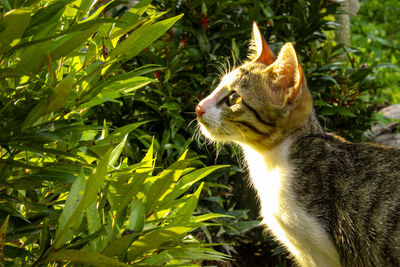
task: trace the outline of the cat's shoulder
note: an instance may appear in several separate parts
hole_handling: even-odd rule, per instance
[[[328,133],[323,133],[319,134],[311,134],[297,138],[295,142],[293,142],[290,151],[291,157],[298,158],[303,158],[311,161],[317,159],[324,160],[333,159],[334,156],[342,161],[350,157],[351,159],[369,158],[372,160],[399,161],[400,155],[400,149],[368,142],[353,143],[337,135]]]

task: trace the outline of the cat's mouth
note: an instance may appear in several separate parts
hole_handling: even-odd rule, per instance
[[[203,135],[210,139],[215,140],[222,141],[220,140],[225,139],[230,133],[227,131],[223,133],[219,131],[223,131],[224,127],[221,126],[220,122],[211,120],[208,120],[198,115],[197,119],[199,123],[200,129]],[[226,137],[224,138],[221,137]]]

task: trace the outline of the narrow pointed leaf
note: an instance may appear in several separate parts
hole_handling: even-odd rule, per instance
[[[149,24],[142,26],[129,35],[129,37],[122,42],[111,52],[109,56],[110,60],[111,60],[121,55],[127,60],[135,56],[145,48],[155,41],[162,35],[180,19],[183,15],[183,14],[176,16],[153,24]]]
[[[127,140],[128,134],[126,134],[123,139],[113,150],[111,154],[109,165],[112,166],[114,166],[116,163],[122,152]]]
[[[0,22],[0,55],[8,51],[14,46],[19,43],[21,38],[31,19],[31,9],[15,9],[6,13],[3,17]]]
[[[219,169],[229,167],[229,165],[218,165],[214,166],[210,166],[199,169],[189,173],[185,175],[178,181],[174,190],[171,194],[166,197],[166,199],[170,200],[174,199],[178,197],[191,187],[192,185],[201,180],[213,172]]]
[[[170,192],[171,192],[176,183],[181,176],[185,171],[187,166],[193,161],[191,160],[184,160],[187,150],[182,157],[178,161],[174,163],[168,168],[159,174],[157,178],[150,188],[148,195],[147,194],[146,211],[147,213],[151,213],[155,207],[157,202],[161,200]]]
[[[3,261],[4,259],[4,255],[3,253],[6,240],[6,235],[9,219],[10,215],[9,214],[3,222],[2,226],[0,228],[0,261]]]
[[[53,94],[48,98],[42,100],[30,111],[22,125],[22,130],[24,130],[31,126],[42,116],[51,112],[55,111],[60,108],[64,106],[64,105],[68,100],[73,88],[73,86],[75,79],[73,75],[70,75],[58,83],[54,90]]]
[[[69,249],[64,249],[57,252],[51,254],[44,262],[45,263],[56,261],[56,262],[63,261],[70,261],[93,266],[114,266],[118,267],[119,266],[123,267],[126,266],[128,267],[129,265],[118,261],[103,255],[95,252],[75,250]]]
[[[204,181],[196,191],[196,192],[189,197],[182,207],[180,207],[176,213],[173,215],[177,217],[174,221],[174,223],[184,223],[190,220],[190,218],[196,207],[201,191],[204,185]]]
[[[110,156],[112,149],[109,149],[104,155],[96,166],[86,182],[86,184],[82,199],[80,201],[77,207],[73,210],[72,215],[68,216],[69,217],[63,224],[63,226],[59,227],[58,236],[57,234],[54,246],[57,248],[61,246],[64,240],[64,235],[74,226],[77,217],[81,215],[84,211],[86,209],[96,200],[98,191],[102,187],[105,177],[107,173],[107,168]]]
[[[127,257],[129,261],[133,260],[143,253],[157,248],[164,243],[172,240],[177,237],[186,233],[196,228],[192,226],[175,226],[163,228],[159,230],[154,231],[142,236],[131,245],[127,252]]]
[[[56,239],[59,244],[64,244],[72,238],[73,234],[72,229],[68,229],[67,228],[65,232],[61,232],[69,221],[76,220],[76,222],[78,218],[72,218],[72,217],[82,200],[85,188],[86,183],[85,176],[82,170],[80,175],[76,178],[72,185],[70,190],[69,195],[65,203],[65,205],[58,222],[58,226],[56,234]],[[72,228],[73,224],[74,223],[70,223],[70,228]]]
[[[135,232],[140,232],[143,230],[145,219],[145,213],[144,206],[141,200],[134,198],[131,202],[131,212],[129,216],[129,220],[128,229],[130,229],[134,231]]]

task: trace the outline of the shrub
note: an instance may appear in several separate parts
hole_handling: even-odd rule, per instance
[[[385,1],[369,0],[361,2],[361,7],[358,15],[352,18],[352,47],[360,51],[356,59],[356,64],[360,66],[373,66],[373,72],[376,79],[376,83],[383,89],[379,95],[387,102],[400,102],[400,77],[398,61],[400,54],[399,50],[400,44],[400,35],[399,31],[400,19],[398,15],[400,11],[400,7],[397,1],[393,0]]]
[[[94,265],[126,266],[128,262],[152,265],[175,264],[193,265],[194,260],[212,259],[223,260],[226,256],[209,248],[188,232],[209,224],[203,222],[222,215],[212,214],[193,216],[204,183],[197,186],[191,194],[186,193],[194,184],[223,166],[206,167],[191,153],[181,149],[169,166],[157,167],[153,142],[140,151],[140,159],[131,157],[132,153],[127,144],[142,132],[138,129],[148,122],[143,117],[118,128],[107,120],[98,121],[94,112],[96,107],[110,101],[119,102],[132,95],[140,88],[157,81],[145,75],[161,68],[151,64],[142,64],[127,72],[123,66],[167,31],[182,15],[161,20],[162,14],[149,5],[150,1],[141,1],[118,17],[110,17],[117,2],[92,5],[92,1],[34,1],[4,1],[0,9],[3,15],[0,24],[0,110],[1,123],[0,144],[0,246],[0,258],[6,265],[37,266],[45,263],[66,261]]]

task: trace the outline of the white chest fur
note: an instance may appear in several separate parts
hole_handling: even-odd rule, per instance
[[[242,145],[248,165],[251,179],[260,199],[261,205],[261,214],[265,223],[277,239],[286,246],[301,266],[341,266],[338,253],[323,226],[297,202],[295,197],[291,189],[291,183],[292,179],[296,179],[294,170],[289,161],[289,148],[291,144],[291,140],[287,139],[280,145],[270,151],[259,153],[246,145]]]

